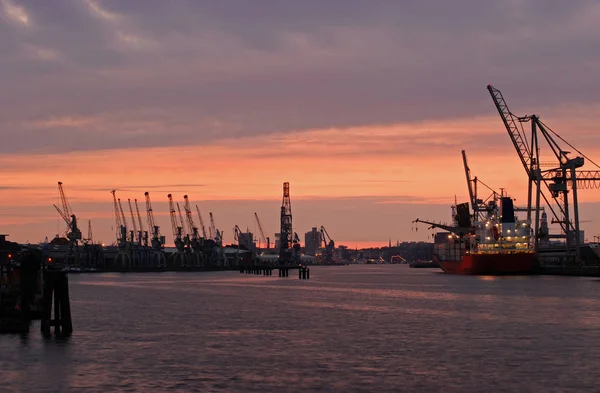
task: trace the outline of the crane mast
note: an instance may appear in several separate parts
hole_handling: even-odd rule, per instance
[[[91,221],[92,220],[88,220],[88,233],[87,240],[89,244],[93,244],[93,237]]]
[[[280,218],[280,243],[279,256],[280,262],[285,263],[291,261],[292,255],[292,249],[294,241],[293,235],[291,204],[289,182],[283,182],[283,194]]]
[[[203,219],[199,208],[197,204],[196,207],[197,212],[201,227],[202,233],[204,239],[208,239],[207,234],[203,220]]]

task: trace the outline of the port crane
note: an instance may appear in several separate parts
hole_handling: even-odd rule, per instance
[[[254,214],[258,227],[260,236],[260,240],[266,245],[266,249],[269,250],[270,248],[270,238],[265,236],[261,223],[258,216],[256,212]]]
[[[175,209],[175,204],[172,197],[172,194],[168,194],[169,207],[169,211],[176,250],[176,252],[172,254],[174,264],[182,267],[187,265],[187,259],[185,253],[185,244],[183,239],[184,235],[183,229],[183,225],[179,226],[177,220],[177,213]],[[183,224],[182,219],[180,224]]]
[[[528,177],[528,221],[532,223],[531,216],[535,210],[535,217],[533,221],[535,248],[539,252],[540,212],[542,198],[554,217],[554,221],[560,224],[562,233],[548,236],[553,238],[564,239],[566,260],[571,263],[579,263],[581,259],[581,247],[578,193],[578,189],[600,188],[600,166],[569,143],[540,120],[537,115],[516,116],[509,109],[501,91],[489,84],[487,88]],[[542,144],[548,147],[551,153],[545,153],[552,158],[552,162],[547,163],[542,160]],[[586,159],[598,168],[598,170],[579,170],[584,164]],[[557,141],[561,142],[580,155],[571,158],[571,152],[564,149]],[[531,123],[530,133],[525,131],[524,123]],[[573,210],[573,220],[570,219],[570,210]]]
[[[192,254],[193,262],[195,266],[199,266],[201,263],[201,250],[202,246],[198,229],[195,225],[193,221],[193,217],[189,200],[188,195],[184,195],[184,209],[187,221],[188,227],[188,232],[191,236],[190,242],[190,246],[193,252]]]
[[[202,234],[204,239],[208,239],[207,234],[202,216],[199,208],[197,204],[196,207],[196,208],[200,224],[202,232]]]
[[[189,233],[187,233],[179,203],[179,202],[176,203],[178,214],[179,220],[182,230],[182,236],[184,244],[189,247],[190,245],[190,237]]]
[[[335,244],[333,240],[332,240],[324,226],[320,226],[321,239],[325,249],[325,255],[324,262],[327,263],[332,263],[334,260],[334,256]]]
[[[234,240],[238,242],[238,248],[240,245],[239,243],[240,239],[240,235],[242,232],[238,225],[236,224],[234,227]]]
[[[211,237],[218,245],[222,244],[222,233],[217,229],[216,228],[213,215],[212,212],[209,212],[210,222],[209,231],[211,235]]]
[[[280,218],[280,234],[279,243],[280,241],[279,257],[280,263],[287,263],[291,262],[293,252],[294,240],[294,236],[292,224],[292,217],[290,193],[289,182],[283,182],[283,194]]]
[[[130,238],[131,243],[134,244],[136,243],[136,240],[139,240],[141,236],[139,236],[138,231],[137,225],[132,206],[131,201],[132,200],[128,198],[128,204],[131,218],[133,227],[133,231],[131,231]],[[140,242],[139,241],[138,245],[142,243]]]
[[[65,232],[65,235],[69,241],[70,245],[70,249],[77,245],[78,241],[82,239],[82,235],[81,231],[78,227],[77,222],[77,217],[73,213],[69,202],[66,196],[64,191],[62,182],[58,182],[58,186],[62,207],[62,209],[57,206],[58,205],[53,205],[68,226]]]
[[[112,190],[111,193],[113,196],[114,209],[116,228],[116,237],[117,239],[118,253],[114,263],[119,264],[124,267],[127,267],[131,265],[131,257],[129,253],[129,245],[127,241],[127,230],[126,223],[122,208],[120,203],[120,199],[116,198],[116,190]]]
[[[162,267],[166,266],[166,259],[162,251],[164,247],[165,241],[165,237],[161,236],[160,229],[155,223],[149,192],[145,192],[144,195],[145,195],[147,218],[148,227],[151,232],[151,238],[150,243],[153,251],[151,255],[150,261],[151,265],[156,266]]]
[[[143,247],[148,247],[148,231],[144,230],[138,203],[138,199],[134,199],[134,201],[136,212],[139,227],[138,240],[139,244],[145,246]]]
[[[119,209],[119,204],[116,195],[116,190],[112,190],[111,193],[113,195],[114,211],[116,227],[116,233],[117,245],[123,248],[127,240],[127,231],[124,220],[124,216],[122,219]]]

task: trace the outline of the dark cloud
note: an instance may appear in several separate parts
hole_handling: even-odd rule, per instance
[[[65,151],[147,146],[199,144],[223,138],[313,128],[383,124],[495,114],[485,86],[491,82],[504,91],[511,107],[528,112],[557,104],[598,102],[600,29],[597,25],[600,9],[596,1],[527,1],[483,2],[475,0],[452,1],[335,0],[327,1],[226,0],[218,1],[82,1],[24,2],[0,0],[0,76],[3,88],[0,94],[2,153],[25,151]],[[27,25],[6,14],[4,4],[20,5],[28,16]]]

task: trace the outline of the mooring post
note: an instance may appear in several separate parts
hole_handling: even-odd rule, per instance
[[[43,303],[41,326],[41,332],[45,335],[50,335],[51,326],[55,326],[55,336],[70,336],[73,330],[72,325],[67,272],[47,269],[43,274],[44,285],[42,305]],[[54,302],[54,319],[52,319],[52,306]]]

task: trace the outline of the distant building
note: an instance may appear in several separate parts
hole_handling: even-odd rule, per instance
[[[311,231],[305,233],[305,254],[311,255],[315,255],[317,250],[321,247],[321,234],[319,230],[314,226]]]
[[[238,241],[241,248],[244,248],[251,251],[255,251],[255,246],[253,237],[253,233],[249,232],[240,232],[238,236]]]

